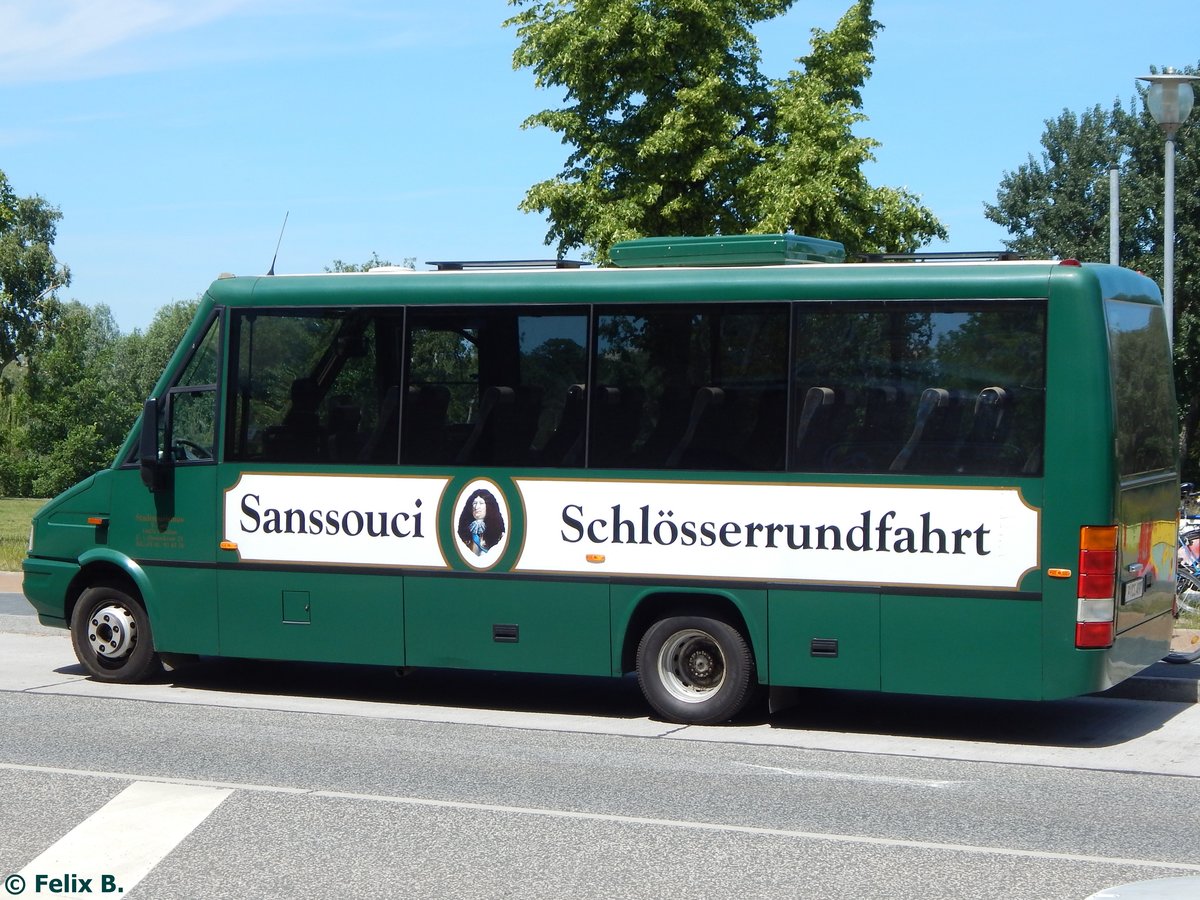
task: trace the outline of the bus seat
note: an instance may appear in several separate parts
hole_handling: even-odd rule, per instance
[[[532,446],[537,433],[543,407],[543,390],[540,386],[522,385],[515,388],[512,400],[501,403],[492,410],[489,424],[485,426],[485,433],[481,447],[476,448],[476,461],[492,464],[521,466],[535,464],[536,456]]]
[[[993,469],[1002,465],[1001,456],[1009,428],[1009,410],[1012,396],[1002,387],[993,385],[983,388],[976,397],[970,427],[959,451],[958,471],[968,473],[983,469]]]
[[[593,391],[588,438],[588,466],[600,466],[625,467],[631,464],[632,445],[640,427],[646,392],[639,386],[619,386],[599,385]]]
[[[895,384],[869,384],[854,392],[861,406],[861,422],[856,426],[849,421],[844,432],[834,429],[834,435],[843,438],[826,449],[821,470],[835,472],[873,472],[886,471],[903,446],[909,430],[907,394]],[[860,409],[856,408],[850,412],[858,413]]]
[[[399,419],[399,385],[392,385],[388,389],[379,408],[376,427],[366,440],[358,456],[358,462],[376,462],[392,464],[396,463]]]
[[[537,412],[540,408],[540,390],[524,387],[517,389],[507,386],[492,385],[484,391],[476,420],[466,440],[456,454],[455,464],[512,462],[514,457],[527,458],[530,454],[529,445],[537,425]]]
[[[922,393],[918,405],[915,423],[907,441],[890,465],[889,470],[895,472],[905,471],[909,466],[914,456],[926,439],[927,432],[931,434],[937,431],[941,418],[951,406],[951,396],[948,390],[941,388],[927,388]]]
[[[894,448],[888,459],[893,458],[896,451],[900,448],[908,417],[907,407],[908,395],[899,387],[889,384],[875,384],[866,388],[863,430],[863,439],[876,442],[893,442]]]
[[[325,456],[332,463],[355,462],[367,439],[358,431],[362,416],[361,412],[348,395],[338,395],[331,400],[327,417],[325,445]]]
[[[837,400],[836,393],[833,388],[822,386],[813,386],[806,391],[804,401],[797,422],[793,447],[794,457],[794,468],[803,468],[811,466],[821,458],[830,441],[829,425],[833,417]]]
[[[969,439],[974,441],[994,443],[1002,439],[1007,430],[1010,395],[1002,386],[989,386],[981,390],[976,400],[972,427]]]
[[[676,384],[668,386],[659,394],[651,408],[655,415],[651,419],[652,426],[641,445],[632,453],[631,462],[640,467],[656,468],[666,466],[668,459],[685,435],[691,418],[696,390],[689,386]]]
[[[446,462],[445,451],[447,416],[451,395],[449,387],[439,384],[416,384],[408,386],[401,418],[401,461],[407,463],[422,463],[433,464]]]
[[[294,380],[290,388],[290,406],[280,425],[268,427],[264,435],[264,459],[278,461],[313,462],[320,458],[323,444],[322,431],[317,410],[319,400],[317,384],[312,378],[302,377]]]
[[[690,457],[694,466],[704,466],[704,457],[713,450],[719,433],[719,409],[723,404],[726,394],[720,387],[706,386],[697,390],[692,402],[687,427],[674,448],[667,457],[665,465],[670,468],[679,467],[682,461]]]
[[[581,456],[586,418],[587,394],[585,384],[571,384],[567,391],[557,425],[541,450],[541,464],[552,466],[574,466],[582,464]]]
[[[784,468],[787,441],[786,410],[787,390],[782,388],[768,388],[754,392],[753,419],[737,455],[741,466],[757,470],[780,470]]]
[[[1026,475],[1040,475],[1042,472],[1043,455],[1042,457],[1043,445],[1037,442],[1031,449],[1027,456],[1021,469],[1021,474]]]

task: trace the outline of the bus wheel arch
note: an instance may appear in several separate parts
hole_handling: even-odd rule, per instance
[[[643,601],[631,619],[626,634],[623,667],[637,671],[639,684],[648,703],[665,719],[683,724],[716,724],[734,718],[752,698],[757,681],[755,658],[743,616],[729,598],[702,594],[677,594],[653,598],[656,602]]]
[[[149,616],[136,586],[130,578],[117,570],[117,576],[108,571],[103,577],[95,575],[83,580],[68,617],[73,648],[78,660],[92,677],[100,681],[125,683],[142,681],[161,671],[162,662],[155,648]]]

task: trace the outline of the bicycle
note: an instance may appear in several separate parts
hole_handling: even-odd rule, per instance
[[[1173,613],[1177,620],[1182,614],[1200,614],[1200,494],[1190,482],[1181,485],[1180,515],[1177,536],[1176,596]],[[1200,648],[1190,652],[1172,652],[1165,657],[1166,662],[1179,663],[1189,663],[1200,660]]]

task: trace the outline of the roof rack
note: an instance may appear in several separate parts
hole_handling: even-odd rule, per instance
[[[435,266],[437,271],[461,271],[477,269],[577,269],[587,264],[581,261],[564,259],[532,259],[528,260],[456,261],[426,261],[426,265]]]
[[[930,262],[963,261],[1010,261],[1027,259],[1026,255],[1012,251],[957,251],[898,253],[866,253],[858,255],[860,260],[866,262],[926,261]]]

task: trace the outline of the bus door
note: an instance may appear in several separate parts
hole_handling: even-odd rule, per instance
[[[396,477],[399,370],[403,315],[401,309],[326,309],[236,310],[230,316],[230,383],[224,457],[217,483],[222,529],[218,574],[220,641],[222,655],[317,661],[345,661],[392,665],[404,663],[402,554],[418,532],[434,535],[436,498],[423,516],[425,480]]]
[[[1110,299],[1105,302],[1114,403],[1114,428],[1119,485],[1117,501],[1118,533],[1117,537],[1116,632],[1121,650],[1114,655],[1114,664],[1142,666],[1161,656],[1161,647],[1152,642],[1120,642],[1121,633],[1158,619],[1145,636],[1169,640],[1172,622],[1168,612],[1173,604],[1179,487],[1176,465],[1175,400],[1163,309],[1159,305]],[[1145,650],[1138,655],[1137,648],[1144,644]],[[1122,679],[1132,672],[1115,674]]]
[[[217,653],[217,640],[214,566],[217,554],[216,447],[220,330],[219,315],[214,313],[195,342],[178,378],[165,393],[145,404],[139,453],[143,485],[136,482],[136,470],[127,467],[118,474],[129,482],[114,486],[110,544],[131,549],[130,555],[145,574],[147,587],[144,599],[153,628],[155,645],[159,650],[183,653]]]

